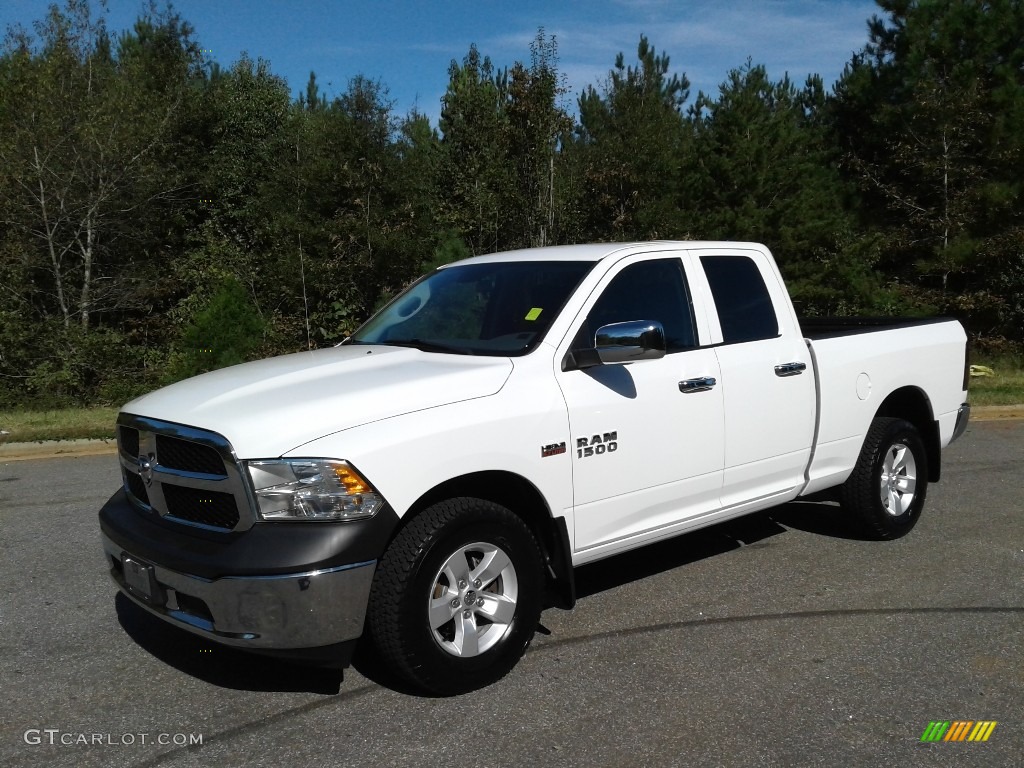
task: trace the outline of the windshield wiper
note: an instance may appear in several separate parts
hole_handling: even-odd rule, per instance
[[[437,352],[467,355],[474,354],[469,350],[465,349],[416,338],[412,339],[399,340],[389,339],[378,343],[385,345],[408,347],[415,348],[427,352]]]

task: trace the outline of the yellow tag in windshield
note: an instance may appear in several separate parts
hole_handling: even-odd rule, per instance
[[[534,321],[540,316],[542,312],[542,308],[535,308],[530,309],[530,310],[524,318],[528,321]]]

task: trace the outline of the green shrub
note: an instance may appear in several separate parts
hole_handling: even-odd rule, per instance
[[[177,348],[168,361],[168,380],[174,381],[243,362],[251,358],[262,341],[265,324],[250,299],[244,287],[235,279],[227,278],[220,283],[205,307],[197,313],[190,324],[183,330]]]

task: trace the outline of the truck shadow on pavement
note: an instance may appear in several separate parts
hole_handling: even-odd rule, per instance
[[[115,608],[120,625],[133,641],[160,661],[184,673],[216,686],[238,690],[269,692],[305,692],[331,695],[339,693],[343,677],[342,671],[296,664],[270,657],[245,652],[208,642],[199,637],[170,625],[141,609],[123,594],[118,593],[115,600]]]
[[[691,532],[578,568],[576,572],[577,598],[584,598],[635,581],[744,547],[769,545],[767,540],[792,529],[832,538],[859,540],[866,538],[836,504],[828,503],[828,496],[812,500],[800,500]]]
[[[826,493],[819,496],[795,501],[762,512],[780,525],[787,528],[832,538],[861,541],[872,540],[850,515],[839,507],[838,502]]]
[[[583,598],[743,547],[769,546],[768,539],[793,529],[813,534],[844,539],[863,539],[859,532],[836,505],[817,501],[797,501],[686,534],[581,567],[576,572],[577,596]],[[340,694],[344,678],[342,671],[302,665],[217,645],[170,625],[146,612],[119,592],[114,602],[119,622],[127,635],[144,650],[171,667],[210,684],[229,689],[265,692],[304,692],[327,695]],[[412,690],[398,678],[365,645],[359,645],[352,666],[371,682],[398,692],[422,696],[422,692]]]

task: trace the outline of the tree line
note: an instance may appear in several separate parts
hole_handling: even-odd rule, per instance
[[[1024,343],[1024,21],[1021,0],[879,0],[866,40],[831,90],[814,74],[801,85],[749,61],[726,74],[716,94],[692,93],[684,72],[642,35],[634,52],[619,54],[604,78],[570,100],[553,39],[541,28],[522,61],[500,68],[474,46],[451,66],[436,128],[421,113],[397,114],[383,82],[357,74],[337,98],[322,95],[313,73],[298,99],[265,61],[243,58],[225,68],[205,56],[190,24],[172,9],[149,8],[128,31],[112,32],[85,0],[68,0],[32,26],[9,28],[0,57],[0,406],[112,403],[182,377],[243,360],[338,343],[393,293],[427,269],[462,257],[514,248],[582,242],[675,239],[756,240],[772,247],[801,314],[950,314],[963,318],[979,346],[998,352]]]

